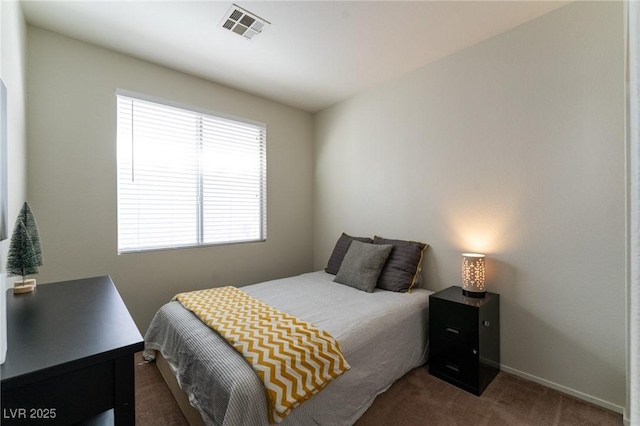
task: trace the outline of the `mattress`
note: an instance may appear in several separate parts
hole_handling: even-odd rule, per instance
[[[279,424],[286,425],[312,424],[323,425],[352,425],[366,410],[377,396],[410,370],[426,362],[428,351],[428,297],[432,292],[422,289],[415,289],[410,293],[399,293],[376,289],[372,294],[333,282],[334,275],[319,271],[243,287],[242,290],[277,309],[311,323],[328,332],[337,340],[351,369],[330,383],[319,393],[298,407]],[[172,369],[181,387],[187,394],[191,403],[200,413],[205,423],[209,425],[268,425],[267,403],[264,386],[248,362],[225,340],[177,302],[170,302],[163,306],[156,314],[145,336],[146,358],[152,358],[155,351],[160,351]]]

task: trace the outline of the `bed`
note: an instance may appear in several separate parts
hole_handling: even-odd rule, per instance
[[[383,392],[396,380],[412,369],[425,363],[428,351],[428,296],[433,292],[417,288],[408,293],[402,293],[376,289],[371,294],[333,281],[335,276],[323,271],[241,287],[246,293],[278,309],[315,325],[331,334],[339,343],[343,354],[351,366],[350,370],[328,384],[326,388],[297,408],[279,424],[286,425],[310,424],[327,425],[351,425],[366,411],[377,395]],[[263,384],[246,360],[226,341],[178,302],[174,301],[163,306],[155,316],[145,336],[146,358],[153,358],[156,351],[160,352],[192,406],[197,409],[205,425],[268,425],[267,404]]]

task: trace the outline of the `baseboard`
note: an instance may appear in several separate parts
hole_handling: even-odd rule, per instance
[[[623,407],[573,389],[567,387],[538,377],[512,368],[501,364],[501,371],[511,374],[545,386],[569,395],[615,412],[623,415],[625,411]],[[626,423],[629,420],[625,420]]]

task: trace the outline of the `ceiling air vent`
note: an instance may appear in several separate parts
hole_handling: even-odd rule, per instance
[[[231,31],[247,39],[251,39],[262,31],[269,22],[233,4],[220,23],[221,27]]]

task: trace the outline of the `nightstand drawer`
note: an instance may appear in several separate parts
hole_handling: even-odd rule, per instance
[[[465,384],[474,389],[478,388],[478,350],[468,346],[455,343],[448,341],[435,339],[430,346],[431,350],[429,364],[430,373],[438,373],[452,379]]]
[[[459,344],[466,344],[471,343],[469,339],[474,340],[475,334],[470,331],[468,326],[461,326],[450,321],[444,322],[433,320],[430,324],[430,336],[435,339],[447,340]]]
[[[463,344],[477,345],[478,335],[478,317],[474,309],[464,305],[435,299],[430,301],[430,336],[433,338],[440,338]]]

